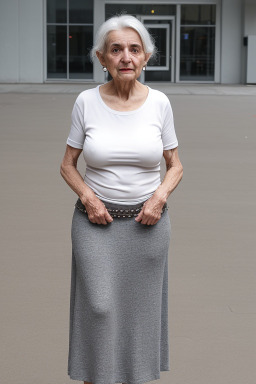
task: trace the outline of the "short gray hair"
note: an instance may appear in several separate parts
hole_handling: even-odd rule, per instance
[[[143,47],[145,53],[151,53],[151,57],[155,54],[156,50],[155,43],[154,45],[154,40],[146,28],[136,17],[129,15],[121,15],[119,16],[115,16],[109,19],[102,24],[97,33],[96,37],[96,41],[90,53],[92,60],[96,56],[96,52],[99,51],[103,53],[106,46],[106,42],[108,35],[111,31],[120,30],[124,28],[131,28],[135,30],[139,35],[142,41]]]

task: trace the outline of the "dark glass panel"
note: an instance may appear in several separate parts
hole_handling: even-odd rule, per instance
[[[93,65],[90,59],[89,53],[93,45],[93,27],[87,26],[70,26],[69,29],[69,78],[74,79],[92,79],[93,75]]]
[[[66,23],[67,21],[67,0],[48,0],[47,3],[47,23]]]
[[[167,37],[166,34],[167,29],[165,28],[152,28],[148,28],[149,33],[153,36],[157,49],[157,53],[154,58],[150,59],[148,63],[148,66],[165,66],[167,65],[166,58],[166,41]]]
[[[146,27],[148,23],[149,24],[157,24],[157,25],[161,24],[165,24],[170,22],[170,20],[168,19],[161,19],[157,18],[159,19],[155,18],[157,19],[146,19],[143,21]]]
[[[191,80],[212,81],[214,80],[215,36],[215,27],[181,27],[180,54],[180,80]]]
[[[166,16],[175,15],[176,13],[176,5],[164,4],[127,4],[123,3],[125,4],[107,4],[105,5],[105,9],[106,19],[107,19],[113,16],[123,13],[130,14],[134,16],[139,15],[151,15],[157,16],[162,15]]]
[[[76,24],[83,23],[93,23],[93,0],[70,0],[69,5],[69,22],[72,23],[78,23]]]
[[[154,70],[150,71],[146,69],[145,74],[145,82],[166,81],[171,81],[171,56],[167,57],[166,47],[167,29],[165,28],[155,28],[149,27],[149,31],[155,39],[155,42],[158,52],[155,59],[150,59],[148,63],[148,67],[153,66],[167,66],[169,63],[169,69],[166,70],[162,69]],[[171,53],[172,31],[172,22],[169,20],[165,20],[164,23],[168,23],[170,25],[169,32],[170,33],[169,38],[170,47],[169,48]],[[149,21],[145,21],[147,22],[152,23]]]
[[[160,71],[146,71],[145,74],[145,82],[163,82],[161,81],[170,82],[171,80],[171,76],[170,71],[166,71],[162,70]]]
[[[194,25],[192,24],[199,25],[215,25],[216,19],[216,6],[214,5],[181,5],[181,24],[183,25],[187,24]]]
[[[67,78],[67,40],[66,42],[67,34],[67,26],[53,26],[51,25],[47,27],[47,78]]]

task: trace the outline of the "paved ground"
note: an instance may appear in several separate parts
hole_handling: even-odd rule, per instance
[[[256,88],[239,86],[175,86],[160,88],[169,95],[173,107],[181,157],[184,168],[184,179],[168,201],[172,225],[172,240],[169,258],[169,316],[171,372],[161,372],[161,384],[256,384],[256,284],[255,232],[256,107]],[[1,183],[1,263],[0,278],[1,300],[1,384],[67,384],[71,382],[67,374],[68,328],[71,255],[70,229],[73,207],[76,197],[59,175],[59,167],[65,148],[65,142],[69,131],[70,113],[77,94],[85,85],[0,85]],[[82,157],[78,168],[84,173]]]
[[[156,88],[164,92],[169,95],[219,95],[240,96],[244,95],[251,96],[256,96],[256,85],[234,85],[202,84],[198,85],[185,83],[181,84],[159,83],[148,83],[152,88]],[[26,84],[2,84],[0,86],[0,93],[37,93],[41,94],[64,93],[64,94],[71,93],[77,94],[85,89],[91,88],[98,84],[92,83],[64,83]]]

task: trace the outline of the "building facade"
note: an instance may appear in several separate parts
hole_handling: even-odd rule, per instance
[[[124,13],[132,14],[141,20],[147,27],[155,39],[158,53],[154,60],[150,60],[141,80],[146,82],[203,83],[241,84],[256,83],[256,0],[167,0],[163,1],[103,0],[0,0],[0,82],[9,83],[79,82],[105,82],[105,76],[98,61],[91,62],[89,55],[97,30],[104,21],[113,15]]]

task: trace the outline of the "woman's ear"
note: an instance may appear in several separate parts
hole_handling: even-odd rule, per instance
[[[105,66],[105,62],[104,57],[102,53],[103,52],[97,51],[96,52],[97,57],[100,62],[102,66]]]
[[[145,56],[145,65],[146,67],[147,63],[149,60],[151,56],[151,53],[146,53]]]

